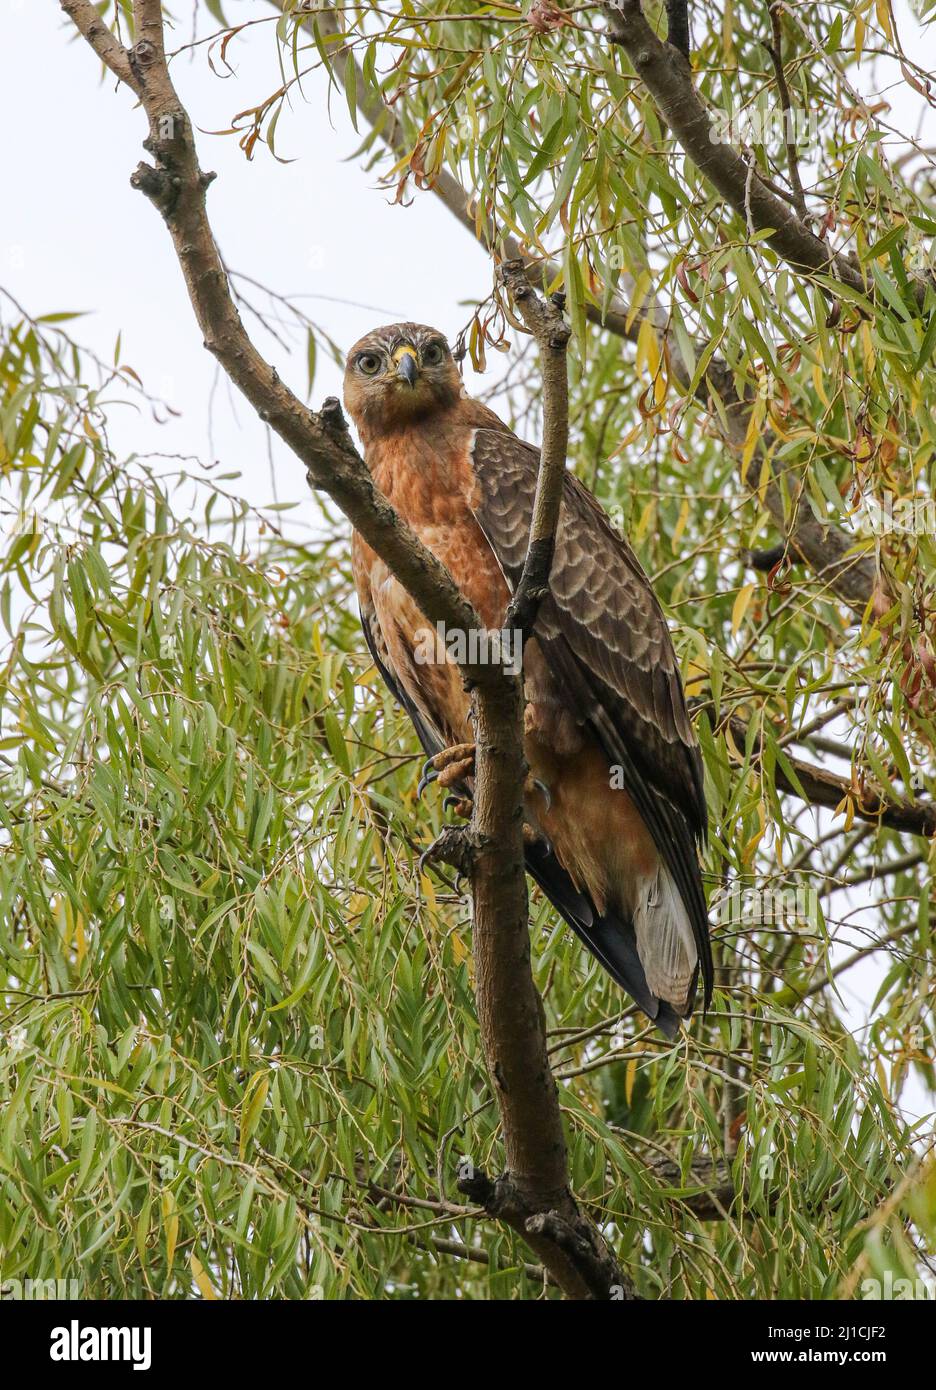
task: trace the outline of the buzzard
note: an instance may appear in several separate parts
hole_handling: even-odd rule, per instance
[[[585,945],[668,1038],[691,1013],[700,972],[707,1006],[712,988],[712,960],[697,850],[707,832],[702,767],[666,622],[650,584],[628,544],[613,530],[599,504],[577,478],[567,474],[549,590],[522,658],[526,702],[524,752],[531,771],[525,789],[526,869]],[[519,439],[487,406],[467,396],[446,339],[429,326],[401,323],[375,329],[355,344],[347,359],[343,394],[375,483],[450,572],[489,632],[499,631],[526,553],[538,467],[539,451]],[[383,562],[358,534],[354,534],[353,570],[366,642],[383,679],[409,715],[429,758],[425,776],[448,788],[470,788],[474,764],[468,694],[445,646],[427,661],[428,620]]]

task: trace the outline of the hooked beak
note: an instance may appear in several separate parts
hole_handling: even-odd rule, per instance
[[[397,368],[397,376],[406,381],[410,388],[415,387],[418,371],[416,356],[412,348],[406,347],[399,350],[395,357]]]

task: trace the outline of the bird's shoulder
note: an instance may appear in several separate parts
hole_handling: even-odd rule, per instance
[[[697,745],[684,697],[678,663],[666,619],[652,585],[627,540],[615,530],[600,503],[577,477],[566,473],[549,594],[540,611],[536,633],[558,659],[563,649],[587,676],[590,690],[598,699],[616,730],[658,765],[673,762],[675,795],[695,801],[699,822],[704,816]],[[526,554],[538,472],[539,451],[511,434],[480,429],[473,440],[472,463],[477,484],[475,515],[511,584],[517,582]]]
[[[523,443],[510,427],[485,403],[475,398],[466,395],[461,398],[458,407],[458,415],[463,424],[473,431],[487,431],[500,436],[507,435],[519,444]]]

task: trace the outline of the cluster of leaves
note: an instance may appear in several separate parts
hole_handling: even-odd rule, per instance
[[[895,121],[888,98],[862,95],[887,83],[932,121],[936,84],[911,56],[922,49],[898,33],[890,4],[850,0],[795,9],[768,2],[693,6],[693,79],[705,105],[758,171],[795,202],[800,185],[809,226],[851,257],[868,284],[864,294],[786,267],[744,215],[734,213],[673,139],[623,53],[609,44],[599,6],[494,4],[470,10],[453,0],[415,4],[334,6],[335,23],[298,21],[287,3],[277,34],[286,71],[322,64],[343,88],[367,151],[403,200],[431,188],[441,172],[455,176],[471,200],[478,236],[496,248],[509,233],[530,257],[555,264],[576,333],[572,389],[573,462],[638,549],[679,628],[677,643],[697,711],[712,817],[711,882],[805,889],[819,898],[811,922],[794,935],[744,932],[743,956],[730,931],[720,931],[735,992],[778,992],[785,1003],[823,983],[836,940],[848,941],[855,902],[840,890],[881,872],[876,914],[858,919],[866,940],[903,942],[882,972],[867,1044],[897,1096],[910,1069],[931,1089],[934,1051],[929,847],[852,823],[868,796],[907,802],[934,795],[936,504],[934,497],[936,294],[920,288],[934,268],[936,165],[916,136],[918,112]],[[857,614],[842,609],[826,577],[784,568],[758,580],[744,557],[777,537],[764,492],[777,483],[791,523],[801,498],[817,519],[852,533],[854,557],[876,556],[889,596]],[[777,794],[775,770],[799,785],[788,755],[798,751],[840,770],[846,785],[832,834],[809,805]],[[720,438],[718,395],[701,410],[694,393],[715,354],[723,360],[738,396],[753,402],[743,449],[733,455]],[[486,343],[501,346],[502,320],[494,303],[479,306],[465,340],[480,367]],[[540,402],[533,373],[506,394],[512,419],[537,438]],[[593,321],[617,294],[628,304],[633,348]],[[868,522],[896,498],[914,522],[881,530]],[[730,713],[748,725],[745,746],[709,727]],[[387,121],[367,125],[364,106],[393,111],[393,151],[382,149]],[[799,736],[843,703],[829,735]],[[337,61],[350,49],[359,59],[356,84]],[[643,7],[658,31],[666,24],[661,3]],[[754,495],[740,477],[754,464],[760,475]],[[677,352],[691,380],[680,382],[671,362]],[[931,23],[934,6],[921,4],[916,18]],[[667,326],[668,348],[662,352],[655,329]]]
[[[921,1123],[900,1111],[905,1080],[933,1089],[931,890],[926,844],[852,821],[867,790],[906,801],[936,792],[933,711],[926,694],[934,565],[931,535],[868,536],[854,522],[856,496],[932,495],[934,296],[918,300],[912,278],[931,261],[930,166],[887,154],[887,112],[856,99],[859,57],[896,44],[888,6],[865,1],[783,9],[782,40],[792,101],[820,122],[801,169],[816,226],[854,250],[870,284],[832,313],[822,286],[785,269],[680,154],[621,55],[609,48],[594,6],[402,4],[341,9],[365,93],[391,103],[409,153],[386,155],[385,174],[407,199],[447,169],[474,195],[479,232],[495,244],[506,232],[560,265],[576,335],[571,392],[574,465],[630,536],[670,613],[704,752],[712,834],[706,872],[712,885],[816,890],[808,921],[716,924],[720,984],[710,1016],[674,1049],[653,1037],[537,898],[530,929],[567,1121],[573,1182],[647,1297],[829,1297],[853,1291],[865,1274],[915,1274],[936,1240],[936,1175]],[[108,447],[107,399],[135,386],[129,372],[82,355],[59,327],[13,314],[0,344],[0,466],[9,543],[2,561],[0,714],[1,1276],[77,1278],[89,1296],[535,1297],[521,1243],[457,1206],[455,1163],[499,1169],[498,1121],[477,1043],[466,903],[414,865],[439,823],[438,802],[416,803],[417,745],[364,656],[349,598],[346,536],[337,528],[299,545],[237,501],[218,477],[159,474]],[[775,540],[761,491],[772,480],[822,518],[855,530],[856,555],[876,549],[899,599],[890,612],[847,613],[822,579],[799,569],[758,580],[743,556]],[[711,108],[735,113],[777,95],[767,4],[695,5],[695,81]],[[716,351],[755,404],[741,461],[720,442],[717,399],[706,415],[679,385],[649,326],[631,347],[585,317],[619,290],[658,313],[696,378]],[[234,125],[273,147],[277,121],[310,67],[336,69],[337,42],[294,6],[231,37],[224,5],[209,5],[224,44],[277,41],[284,86]],[[856,866],[878,866],[877,908],[859,921],[869,948],[888,941],[869,1027],[852,1035],[829,975],[850,925],[831,911]],[[796,784],[793,753],[837,767],[851,787],[834,819],[775,789],[778,768]],[[727,1156],[738,1198],[726,1220],[698,1215],[699,1160]],[[500,407],[529,435],[539,428],[535,380],[522,360]],[[479,361],[504,324],[491,303],[479,306],[468,341]],[[775,182],[786,174],[785,152],[752,144],[752,155]],[[370,158],[383,148],[344,86]],[[764,443],[760,494],[738,480]],[[925,78],[906,57],[904,80],[926,91]],[[719,723],[729,713],[748,726],[747,740]],[[814,726],[843,700],[832,728]]]
[[[86,1294],[184,1293],[306,1296],[311,1288],[372,1292],[390,1267],[378,1246],[359,1249],[352,1210],[362,1173],[376,1183],[407,1135],[416,1155],[429,1110],[456,1119],[476,1101],[477,1067],[453,1064],[473,1030],[462,945],[442,933],[392,850],[408,836],[404,808],[413,795],[412,755],[384,751],[383,702],[358,655],[344,568],[328,546],[292,546],[239,503],[225,503],[220,483],[154,476],[138,459],[116,461],[108,450],[102,392],[81,383],[82,361],[23,321],[6,335],[2,362],[8,547],[3,563],[2,610],[8,638],[2,686],[3,828],[0,878],[3,978],[3,1274],[77,1278]],[[187,486],[205,495],[182,519],[171,503]],[[51,378],[72,366],[75,378],[56,387]]]
[[[517,1295],[513,1241],[445,1203],[454,1160],[497,1167],[497,1131],[473,1015],[464,904],[416,876],[414,834],[432,834],[439,812],[415,806],[412,743],[358,648],[342,545],[296,546],[202,478],[155,477],[139,459],[115,460],[107,444],[105,390],[83,383],[96,368],[54,329],[20,320],[5,331],[2,360],[6,549],[0,607],[7,633],[2,686],[0,893],[2,983],[0,1272],[4,1278],[72,1278],[86,1296],[419,1297]],[[865,1215],[907,1164],[913,1139],[852,1040],[771,1007],[718,995],[711,1042],[668,1051],[634,1027],[614,990],[539,907],[534,926],[537,977],[546,994],[568,1122],[575,1187],[609,1226],[647,1294],[831,1293],[851,1270]],[[731,1222],[701,1223],[690,1212],[692,1158],[721,1150],[725,1085],[738,1094],[745,1138],[734,1159],[745,1208]],[[684,1178],[658,1176],[646,1160],[664,1140]],[[454,1241],[474,1248],[484,1264],[451,1260],[444,1248]],[[172,506],[195,488],[206,491],[201,514]]]

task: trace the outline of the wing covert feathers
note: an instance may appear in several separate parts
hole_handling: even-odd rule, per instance
[[[655,890],[654,910],[637,928],[647,943],[649,917],[663,926],[650,953],[672,967],[690,931],[703,979],[706,1005],[711,993],[713,971],[706,910],[695,846],[705,840],[706,822],[701,758],[685,702],[676,657],[662,609],[632,549],[612,528],[600,505],[571,473],[566,478],[548,597],[541,607],[535,634],[581,723],[589,723],[647,826],[668,872]],[[511,586],[517,582],[526,552],[539,460],[538,451],[507,432],[478,429],[471,456],[479,488],[474,513]],[[675,887],[686,912],[680,915],[670,897]],[[628,990],[645,1006],[630,983]]]

